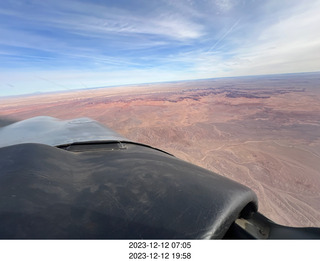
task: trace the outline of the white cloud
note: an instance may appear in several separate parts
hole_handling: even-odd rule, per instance
[[[226,74],[242,75],[251,74],[283,73],[288,72],[315,71],[320,71],[320,33],[319,29],[320,23],[320,1],[311,4],[307,10],[303,4],[299,8],[295,8],[295,13],[282,20],[277,22],[262,30],[258,39],[251,39],[253,43],[250,43],[246,46],[239,47],[234,50],[235,54],[233,58],[226,62],[231,66],[231,71]]]
[[[93,36],[98,35],[103,38],[108,34],[112,33],[121,34],[144,34],[155,35],[180,40],[196,38],[202,35],[203,26],[194,22],[189,17],[181,15],[175,12],[171,12],[158,6],[153,12],[142,15],[133,11],[119,8],[103,6],[87,2],[83,3],[76,1],[72,1],[69,4],[64,2],[59,4],[53,4],[52,9],[47,15],[40,14],[32,19],[37,19],[41,22],[47,23],[65,30],[83,32]]]
[[[226,50],[217,51],[216,44],[207,51],[204,49],[198,49],[194,51],[182,52],[178,54],[167,58],[168,62],[184,64],[189,72],[189,74],[193,74],[196,78],[207,77],[233,76],[263,74],[286,73],[309,71],[320,71],[320,32],[318,29],[320,25],[320,1],[306,7],[305,5],[295,6],[293,10],[285,10],[282,15],[284,19],[264,27],[259,26],[260,32],[252,32],[253,37],[246,39],[233,38],[230,28],[221,38],[221,43],[228,39],[229,34],[236,47]],[[238,42],[245,43],[244,45],[235,44]],[[238,20],[235,24],[237,26]],[[286,14],[287,11],[290,15]]]
[[[236,3],[236,1],[228,0],[214,0],[215,5],[218,7],[219,11],[224,12],[226,12],[233,8]]]

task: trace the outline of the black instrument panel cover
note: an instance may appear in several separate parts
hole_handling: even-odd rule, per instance
[[[122,143],[118,146],[105,144],[105,148],[99,144],[99,149],[86,151],[69,151],[46,145],[29,143],[0,148],[0,238],[7,239],[199,239],[222,238],[234,221],[248,204],[258,207],[256,195],[250,189],[217,174],[180,160],[172,156],[152,148],[131,143]]]

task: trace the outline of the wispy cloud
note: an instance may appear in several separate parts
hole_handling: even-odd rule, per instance
[[[28,17],[24,9],[14,11],[6,9],[2,9],[2,14],[9,15],[18,20],[30,21],[40,27],[45,26],[50,29],[58,29],[65,30],[70,33],[81,33],[92,36],[103,38],[110,38],[109,34],[122,34],[126,36],[130,36],[130,34],[144,34],[152,36],[168,37],[173,39],[182,40],[192,38],[196,38],[202,35],[202,26],[183,16],[169,10],[159,10],[159,7],[154,8],[149,8],[150,13],[143,14],[132,12],[129,8],[125,8],[100,5],[89,2],[70,1],[64,2],[56,1],[58,2],[49,1],[49,5],[42,1],[38,3],[38,12],[33,12],[29,6],[31,13]]]
[[[60,1],[36,1],[13,0],[0,2],[0,79],[0,96],[13,91],[28,92],[36,87],[40,90],[50,90],[65,86],[72,88],[89,87],[153,81],[162,81],[222,76],[308,71],[320,70],[319,57],[320,38],[318,29],[320,25],[320,1],[283,1],[271,0],[267,1],[191,0],[178,1],[161,0],[155,1],[151,0],[139,1],[139,5],[132,1],[96,1],[82,0]]]
[[[226,12],[230,10],[236,3],[236,1],[228,0],[215,0],[214,2],[219,9],[219,11]]]
[[[237,75],[250,74],[276,73],[289,72],[314,71],[320,70],[320,65],[318,62],[320,59],[320,31],[317,29],[320,24],[320,19],[319,15],[320,9],[320,2],[317,1],[307,6],[303,4],[297,6],[292,10],[287,10],[291,16],[287,16],[262,29],[257,38],[246,46],[240,46],[234,50],[235,54],[229,62],[237,60],[242,62],[233,67],[232,73]]]
[[[21,57],[20,61],[32,57],[33,53],[38,52],[39,57],[43,53],[52,59],[56,59],[58,67],[69,63],[70,67],[79,66],[76,62],[82,59],[82,63],[87,63],[91,66],[134,66],[138,64],[134,61],[142,59],[132,54],[137,51],[139,55],[157,55],[157,49],[161,50],[186,44],[201,37],[204,33],[204,27],[186,16],[155,5],[150,6],[145,15],[130,10],[130,7],[122,6],[100,5],[89,2],[70,1],[64,2],[40,1],[34,6],[29,6],[25,1],[15,1],[20,3],[21,8],[13,9],[9,5],[0,8],[4,23],[0,31],[1,37],[0,42],[2,49],[7,51],[15,48],[16,56]],[[30,65],[36,60],[30,59]],[[152,53],[147,50],[153,49]],[[16,65],[26,65],[17,63]]]
[[[241,19],[242,18],[240,18],[236,20],[229,29],[226,30],[216,41],[210,48],[208,51],[208,53],[209,53],[216,48],[219,44],[221,42],[230,34],[239,23]]]

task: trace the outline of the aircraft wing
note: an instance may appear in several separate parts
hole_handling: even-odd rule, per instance
[[[93,120],[88,118],[82,118],[63,121],[52,117],[44,116],[39,116],[10,124],[0,129],[0,147],[2,147],[19,144],[32,143],[37,143],[55,146],[80,142],[111,141],[109,140],[130,141],[117,133]]]

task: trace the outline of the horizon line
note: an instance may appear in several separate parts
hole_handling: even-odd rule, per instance
[[[37,96],[54,94],[65,93],[69,93],[82,91],[93,90],[112,88],[129,87],[147,85],[166,84],[183,82],[202,81],[219,79],[242,78],[260,77],[277,76],[297,75],[300,74],[319,74],[320,71],[307,71],[305,72],[301,72],[279,73],[262,74],[252,75],[246,75],[228,76],[224,76],[208,78],[189,79],[183,80],[162,81],[152,82],[131,83],[127,84],[111,85],[92,87],[75,89],[71,89],[52,91],[46,91],[42,92],[40,91],[31,93],[21,94],[3,96],[2,97],[0,93],[0,100],[7,99],[23,97],[33,97]]]

